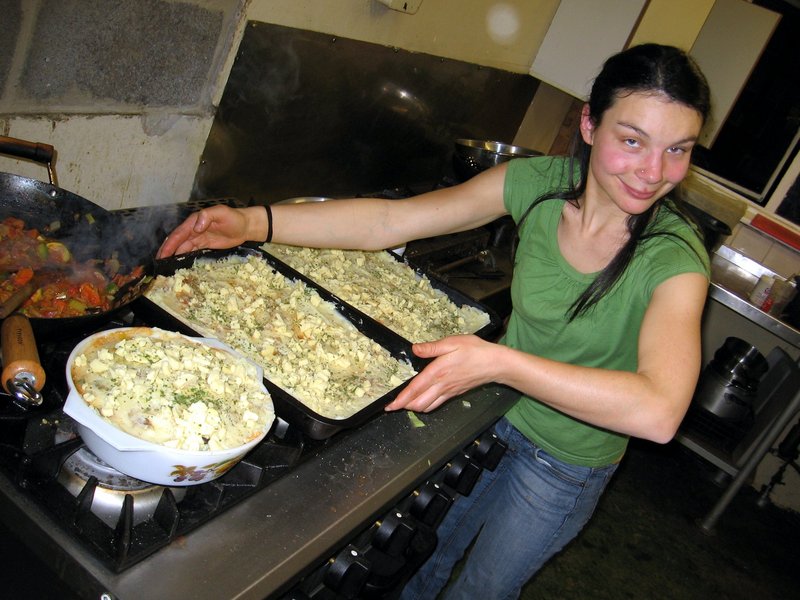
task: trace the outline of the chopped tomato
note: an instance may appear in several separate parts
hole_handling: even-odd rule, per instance
[[[13,217],[7,217],[4,221],[9,227],[20,230],[24,229],[25,225],[24,221],[20,219]]]
[[[17,286],[22,286],[28,283],[34,276],[34,272],[31,268],[23,267],[17,271],[13,278],[13,283]]]
[[[100,293],[94,285],[90,283],[82,283],[79,287],[79,297],[91,306],[100,306],[102,302]]]

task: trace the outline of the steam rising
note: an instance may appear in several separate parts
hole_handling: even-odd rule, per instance
[[[165,237],[188,213],[188,208],[177,205],[170,205],[110,212],[88,201],[64,192],[56,199],[35,193],[29,196],[16,189],[14,194],[6,196],[5,202],[0,203],[0,220],[12,216],[23,220],[26,229],[37,229],[45,237],[56,240],[67,247],[76,262],[70,266],[77,268],[74,276],[81,280],[84,276],[86,266],[94,264],[101,268],[104,261],[113,257],[119,261],[119,273],[125,275],[138,266],[143,266],[146,272],[151,272],[156,252]],[[32,264],[10,264],[20,262],[4,255],[1,266],[7,271],[15,271]],[[0,184],[0,191],[7,191]],[[65,271],[61,276],[70,277]],[[105,273],[110,277],[115,273]]]

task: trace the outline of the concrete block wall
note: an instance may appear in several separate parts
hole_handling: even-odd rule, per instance
[[[106,0],[0,0],[0,134],[55,145],[58,155],[56,167],[60,186],[110,209],[181,202],[191,197],[194,179],[219,100],[248,20],[298,28],[490,66],[526,74],[560,0],[439,0],[423,3],[414,16],[393,10],[374,0],[138,0],[129,3]],[[0,156],[0,171],[46,180],[41,166]]]
[[[247,0],[140,0],[120,3],[103,0],[0,0],[0,134],[53,144],[57,152],[56,168],[60,186],[110,209],[180,202],[188,199],[197,166],[244,22]],[[43,167],[0,156],[0,171],[46,180]]]

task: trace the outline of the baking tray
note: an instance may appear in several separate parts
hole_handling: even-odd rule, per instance
[[[191,267],[196,260],[217,260],[233,256],[245,257],[255,256],[264,260],[277,272],[292,280],[301,280],[316,291],[324,301],[331,302],[339,313],[362,333],[386,349],[394,358],[409,362],[419,373],[431,360],[416,357],[411,350],[411,344],[405,339],[344,303],[320,286],[300,276],[259,248],[242,246],[229,250],[203,250],[156,261],[155,275],[170,276],[180,269]],[[335,419],[320,415],[265,376],[264,383],[271,395],[276,415],[314,440],[324,440],[342,430],[357,427],[378,414],[382,414],[385,406],[407,385],[407,381],[382,396],[346,419]],[[146,320],[150,325],[195,336],[205,336],[146,297],[137,300],[136,314]]]
[[[497,313],[489,307],[484,305],[460,291],[455,289],[438,279],[427,276],[428,280],[433,288],[442,292],[457,306],[470,306],[486,313],[489,317],[489,322],[474,334],[484,339],[492,339],[502,326],[502,321]],[[369,320],[381,327],[385,327],[368,315],[324,287],[324,283],[315,280],[298,271],[267,251],[259,248],[263,253],[267,261],[277,270],[292,279],[302,281],[316,289],[324,289],[330,298],[338,305],[346,307],[348,313],[361,320]],[[406,265],[415,272],[418,277],[426,276],[422,271],[414,267],[392,251],[384,251],[395,260]],[[404,340],[408,345],[413,343],[390,329],[390,332]]]

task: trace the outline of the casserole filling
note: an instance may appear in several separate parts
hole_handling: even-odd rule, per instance
[[[246,258],[233,256],[216,261],[198,260],[190,268],[180,269],[170,276],[157,276],[145,296],[197,331],[221,340],[261,365],[266,377],[318,414],[333,419],[348,418],[412,377],[416,372],[409,363],[395,359],[385,348],[361,332],[337,312],[334,305],[324,300],[303,282],[290,280],[274,270],[262,259],[252,256]]]
[[[157,330],[157,335],[123,335],[111,334],[100,343],[91,345],[74,358],[71,374],[74,384],[86,403],[116,427],[129,434],[165,447],[193,451],[216,451],[238,447],[259,436],[270,427],[274,417],[271,399],[254,364],[229,352],[190,340],[178,334]]]
[[[370,252],[366,251],[303,248],[270,243],[262,245],[263,249],[372,318],[414,343],[437,340],[450,335],[473,334],[489,324],[490,319],[487,313],[469,305],[458,306],[443,292],[433,287],[427,277],[418,275],[410,266],[393,258],[385,251]]]

